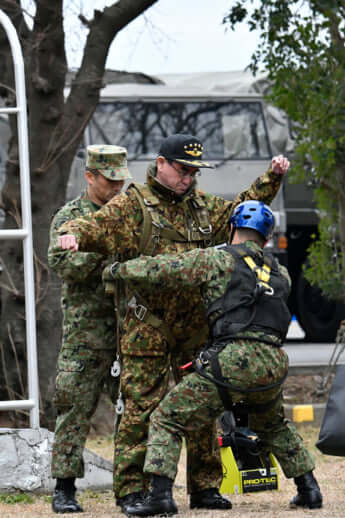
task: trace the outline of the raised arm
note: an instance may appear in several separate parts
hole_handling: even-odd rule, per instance
[[[227,223],[230,216],[235,207],[240,203],[247,200],[254,200],[261,201],[269,205],[277,194],[282,183],[283,179],[289,168],[290,164],[289,160],[282,155],[280,155],[272,158],[271,164],[267,171],[257,178],[248,189],[238,194],[233,201],[228,201],[218,197],[214,197],[208,203],[211,216],[211,221],[215,234],[215,243],[221,243],[226,241],[228,233]]]
[[[289,168],[290,164],[289,160],[281,154],[280,156],[273,157],[269,169],[256,179],[249,188],[241,193],[239,193],[233,201],[233,208],[240,203],[247,200],[254,200],[261,201],[268,205],[270,204],[275,197],[282,183],[282,181]]]

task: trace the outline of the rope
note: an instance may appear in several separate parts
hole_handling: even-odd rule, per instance
[[[326,368],[323,374],[319,379],[316,388],[317,394],[320,395],[325,394],[327,385],[331,376],[334,372],[336,366],[341,355],[345,349],[345,320],[340,322],[340,326],[337,333],[335,345],[332,352],[330,359]]]

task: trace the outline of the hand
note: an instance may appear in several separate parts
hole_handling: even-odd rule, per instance
[[[74,252],[78,251],[78,243],[76,237],[72,234],[67,234],[59,236],[58,237],[58,246],[64,250],[70,250]]]
[[[112,281],[116,278],[116,273],[118,269],[120,263],[118,262],[114,262],[116,263],[110,264],[103,270],[102,277],[103,282],[107,282]]]
[[[290,166],[290,163],[288,159],[282,155],[278,155],[280,156],[273,157],[272,160],[272,170],[274,173],[284,175],[288,170]]]

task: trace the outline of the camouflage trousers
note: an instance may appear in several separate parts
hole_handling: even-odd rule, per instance
[[[179,382],[182,377],[182,371],[177,367],[185,364],[194,357],[196,345],[169,351],[168,344],[160,332],[147,324],[132,322],[121,339],[122,362],[121,385],[121,391],[125,401],[125,411],[121,418],[120,425],[115,438],[114,491],[117,499],[134,492],[145,490],[148,486],[149,479],[144,476],[143,470],[145,458],[150,416],[153,411],[168,392],[170,375],[172,366],[175,374],[175,381]],[[222,479],[222,471],[214,421],[204,426],[192,433],[187,444],[187,486],[188,492],[194,492],[219,485]]]
[[[56,383],[56,392],[54,400],[57,411],[57,415],[54,440],[52,452],[52,463],[51,470],[53,478],[66,478],[71,477],[80,478],[84,476],[83,450],[90,428],[91,419],[96,409],[101,393],[106,391],[112,402],[116,403],[118,392],[118,378],[111,377],[110,369],[115,357],[115,347],[111,349],[91,349],[85,346],[71,348],[63,347],[59,355]]]
[[[144,471],[147,475],[152,474],[168,477],[175,480],[183,436],[188,440],[195,435],[197,430],[210,426],[216,417],[223,412],[224,408],[215,384],[196,373],[192,373],[184,378],[180,384],[171,390],[151,416],[149,436]],[[220,353],[219,358],[222,374],[234,387],[249,390],[259,386],[273,384],[282,378],[288,367],[288,360],[285,351],[266,345],[241,342],[229,345]],[[267,451],[273,453],[279,462],[287,478],[296,477],[314,469],[314,463],[295,428],[285,419],[282,398],[280,396],[266,411],[258,413],[249,413],[249,428],[257,434]],[[266,403],[274,400],[282,389],[278,387],[266,391],[252,392],[247,394],[231,391],[233,402],[243,402],[251,406]],[[210,368],[206,367],[205,372],[211,376]]]

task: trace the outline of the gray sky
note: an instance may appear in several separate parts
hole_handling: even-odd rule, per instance
[[[250,33],[246,24],[242,24],[234,31],[226,30],[222,22],[223,17],[234,2],[229,0],[160,0],[157,4],[147,11],[145,15],[134,21],[120,33],[111,47],[107,63],[107,68],[123,69],[131,71],[141,71],[149,74],[160,73],[175,73],[232,70],[242,70],[249,64],[250,58],[258,42],[258,34]]]
[[[238,26],[235,32],[226,30],[221,21],[235,0],[159,0],[156,4],[119,33],[111,46],[106,66],[109,68],[143,72],[149,74],[198,72],[232,70],[242,70],[249,64],[250,58],[258,42],[258,34],[250,33],[245,23]],[[80,10],[88,17],[92,16],[94,8],[103,9],[104,5],[111,5],[115,0],[67,0],[65,4],[65,28],[67,33],[69,66],[75,67],[79,66],[86,33],[76,29],[77,15]],[[28,2],[33,0],[21,0]]]
[[[236,0],[159,0],[157,3],[119,33],[112,44],[106,64],[107,68],[144,72],[148,74],[242,70],[250,63],[250,58],[258,43],[258,33],[249,32],[246,24],[238,25],[235,32],[222,26],[222,20]],[[102,10],[104,6],[113,4],[115,0],[64,0],[64,20],[66,36],[66,47],[69,67],[79,67],[87,32],[78,19],[80,11],[88,18],[92,18],[94,9]],[[32,15],[35,11],[35,2],[31,0],[21,0],[21,5]],[[28,24],[32,25],[32,18],[27,16]],[[255,6],[260,0],[254,0]]]

